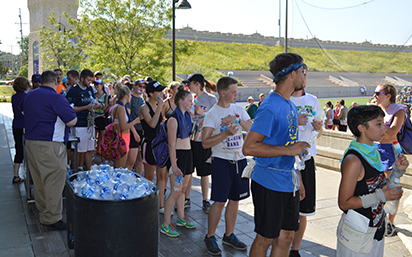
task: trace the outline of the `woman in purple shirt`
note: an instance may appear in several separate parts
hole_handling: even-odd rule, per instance
[[[21,164],[23,160],[23,137],[25,125],[24,122],[24,116],[22,112],[19,107],[26,95],[26,91],[30,88],[30,84],[29,80],[24,77],[17,77],[14,81],[13,88],[16,92],[12,97],[12,104],[13,112],[14,116],[12,124],[13,135],[15,143],[15,148],[16,152],[14,158],[14,175],[12,183],[17,183],[25,181],[19,177],[19,169]]]

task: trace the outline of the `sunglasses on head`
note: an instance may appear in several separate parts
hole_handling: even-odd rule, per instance
[[[389,93],[381,91],[376,91],[378,92],[374,92],[374,95],[379,96],[380,94],[384,94],[385,95],[389,94]]]

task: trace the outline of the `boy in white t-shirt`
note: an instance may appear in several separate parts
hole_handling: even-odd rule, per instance
[[[246,111],[239,105],[234,104],[237,96],[237,80],[231,77],[223,77],[217,81],[217,90],[219,94],[219,102],[210,109],[205,118],[203,126],[202,141],[203,148],[212,148],[212,185],[211,198],[214,202],[210,209],[208,219],[208,232],[204,240],[208,253],[214,255],[222,254],[215,237],[215,232],[221,216],[222,211],[228,199],[229,200],[225,213],[226,230],[223,236],[223,243],[229,245],[238,250],[246,250],[246,245],[233,234],[237,216],[239,200],[249,197],[249,179],[245,178],[241,178],[242,172],[247,163],[245,156],[242,153],[243,140],[242,129],[249,131],[252,123],[250,118]]]

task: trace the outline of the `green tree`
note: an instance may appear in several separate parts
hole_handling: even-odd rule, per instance
[[[80,16],[79,33],[83,38],[82,40],[89,43],[84,44],[84,50],[88,57],[85,66],[95,70],[101,70],[108,74],[115,74],[119,77],[128,74],[134,76],[138,74],[151,76],[163,83],[171,79],[172,50],[170,40],[164,39],[171,22],[171,0],[83,0],[81,3],[82,12]],[[192,44],[185,41],[177,46],[176,53],[188,53]]]
[[[28,61],[29,47],[29,36],[23,36],[23,47],[22,51],[24,54],[24,63],[25,65]],[[21,44],[21,41],[17,41],[19,42],[17,43],[20,47]]]
[[[53,69],[57,67],[64,71],[77,68],[84,59],[83,49],[79,46],[83,45],[79,40],[77,29],[78,21],[70,18],[65,11],[63,15],[70,26],[67,28],[59,22],[56,22],[55,15],[53,12],[48,20],[52,27],[46,28],[44,25],[40,31],[39,29],[40,45],[43,51],[40,57],[46,62],[45,69]]]
[[[21,67],[20,68],[18,72],[18,76],[22,76],[27,78],[28,76],[28,65],[27,63]]]

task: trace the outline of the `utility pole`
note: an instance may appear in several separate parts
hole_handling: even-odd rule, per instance
[[[21,8],[19,8],[19,12],[20,26],[21,40],[20,44],[21,42],[21,67],[23,67],[24,63],[24,49],[23,38],[22,25]]]

